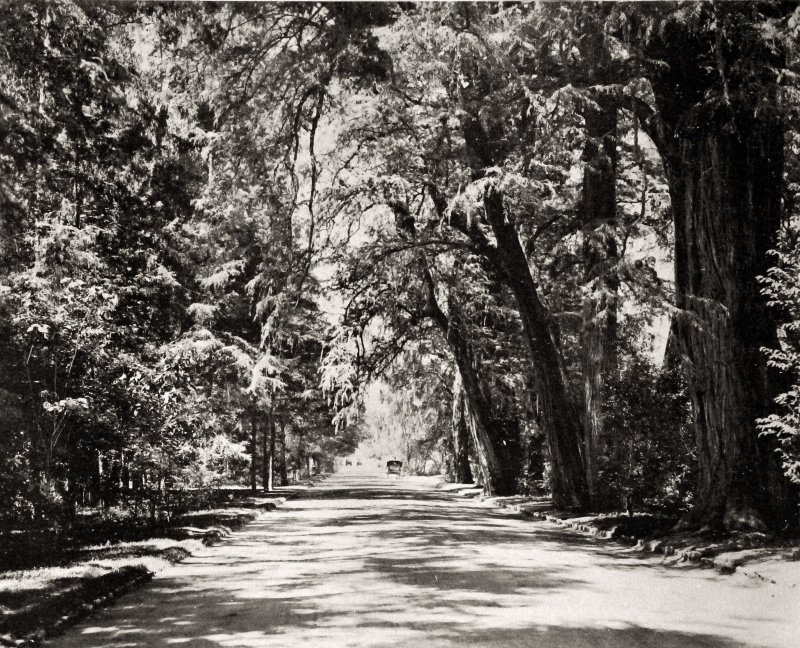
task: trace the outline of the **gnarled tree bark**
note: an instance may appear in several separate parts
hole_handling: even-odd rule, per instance
[[[652,79],[662,132],[661,150],[669,182],[675,223],[676,325],[677,343],[686,369],[698,451],[699,479],[694,508],[687,521],[735,528],[780,529],[797,525],[797,499],[783,475],[771,440],[757,435],[756,420],[768,411],[778,386],[760,349],[776,345],[776,327],[756,280],[770,265],[766,253],[774,244],[780,221],[783,162],[783,124],[777,110],[777,71],[782,67],[782,56],[755,33],[756,4],[704,6],[704,11],[732,12],[738,32],[716,40],[712,30],[690,30],[678,20],[667,20],[650,52],[668,62],[669,68]],[[723,67],[712,71],[697,64],[702,60],[723,61]],[[708,102],[708,93],[718,93],[719,101]],[[719,23],[719,15],[704,16]]]

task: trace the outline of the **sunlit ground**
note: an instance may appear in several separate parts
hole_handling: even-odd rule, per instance
[[[709,570],[679,571],[641,560],[614,544],[478,507],[455,496],[431,489],[431,479],[393,478],[363,469],[337,475],[225,542],[161,573],[150,586],[126,597],[49,645],[68,647],[150,647],[154,646],[310,648],[403,646],[442,647],[487,646],[600,647],[604,646],[693,647],[766,646],[800,646],[800,592],[738,575],[721,576]]]

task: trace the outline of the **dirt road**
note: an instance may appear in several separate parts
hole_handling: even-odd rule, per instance
[[[408,478],[394,481],[383,475],[342,475],[333,477],[226,541],[158,575],[151,585],[123,598],[48,645],[62,648],[187,646],[193,648],[246,647],[285,648],[389,647],[464,648],[469,646],[566,648],[581,647],[691,647],[800,646],[800,591],[739,575],[721,576],[709,570],[676,570],[640,560],[616,545],[481,507],[430,488],[430,480]]]

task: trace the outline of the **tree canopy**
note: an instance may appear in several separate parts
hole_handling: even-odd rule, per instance
[[[172,489],[238,484],[268,487],[316,469],[329,469],[366,439],[391,432],[416,469],[460,479],[474,477],[491,493],[549,492],[558,508],[607,509],[636,504],[684,510],[684,524],[780,531],[796,529],[798,466],[797,46],[800,12],[791,4],[694,2],[669,3],[106,3],[60,0],[0,5],[0,428],[0,506],[9,523],[58,516],[68,523],[80,506],[110,505],[134,491],[163,505]]]

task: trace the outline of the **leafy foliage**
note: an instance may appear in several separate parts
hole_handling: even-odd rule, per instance
[[[632,507],[647,504],[670,507],[673,511],[688,509],[695,477],[693,473],[695,464],[690,410],[680,370],[655,366],[644,354],[635,352],[622,360],[620,374],[609,377],[607,386],[608,392],[604,405],[607,434],[603,436],[598,458],[602,505],[612,508],[626,507],[629,497]]]
[[[797,237],[787,235],[774,253],[775,264],[762,279],[763,291],[768,298],[770,306],[777,310],[781,318],[778,334],[779,347],[765,350],[770,366],[788,378],[790,386],[775,398],[776,412],[759,420],[761,434],[771,436],[777,440],[782,465],[786,475],[794,484],[800,484],[800,248]]]
[[[676,89],[690,131],[715,115],[735,116],[743,95],[761,97],[761,80],[775,71],[747,67],[736,42],[795,53],[797,15],[735,7],[451,3],[118,4],[60,1],[23,2],[0,9],[0,234],[0,484],[3,514],[14,520],[57,519],[67,527],[80,504],[111,505],[128,496],[164,507],[174,488],[211,488],[233,482],[254,484],[258,465],[298,476],[353,451],[368,432],[369,385],[385,384],[383,426],[402,438],[406,460],[425,471],[441,464],[451,423],[453,373],[469,374],[473,460],[506,447],[515,473],[509,483],[534,490],[565,461],[553,430],[565,419],[570,440],[581,431],[589,372],[587,329],[614,320],[604,371],[604,431],[597,448],[598,490],[604,505],[617,506],[625,499],[689,502],[692,452],[683,384],[674,371],[655,365],[672,306],[673,179],[667,169],[655,97],[665,70],[658,47],[675,26],[702,51],[698,65],[709,91],[701,96]],[[769,364],[798,380],[799,251],[787,240],[764,282],[766,294],[785,319]],[[787,475],[799,481],[797,386],[778,397],[778,412],[762,421],[762,432],[778,439]],[[587,185],[606,146],[613,149],[613,192],[587,196]],[[575,478],[591,445],[570,446]],[[601,112],[614,127],[598,137],[595,120]],[[791,210],[797,182],[789,181],[784,204]],[[599,220],[590,200],[611,204]],[[787,155],[787,171],[793,174],[797,156]]]

